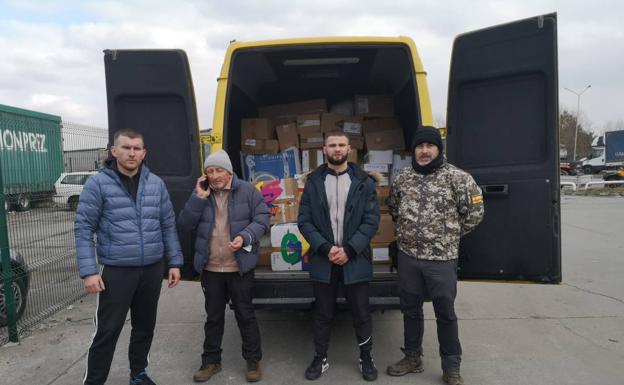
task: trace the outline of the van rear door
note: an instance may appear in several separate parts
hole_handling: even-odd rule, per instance
[[[447,120],[447,154],[450,162],[471,173],[484,192],[485,218],[476,230],[463,238],[460,247],[460,277],[474,279],[528,280],[541,282],[556,283],[561,281],[559,168],[558,161],[558,92],[556,14],[549,14],[459,35],[454,42],[449,85]]]
[[[124,128],[133,128],[143,134],[147,153],[145,163],[151,171],[163,179],[167,186],[176,214],[182,209],[200,173],[199,142],[199,133],[194,92],[187,56],[183,50],[106,50],[104,55],[108,108],[109,128],[109,142],[113,143],[113,135],[116,130]],[[190,234],[180,232],[179,235],[185,257],[192,258],[193,252]],[[191,260],[185,260],[184,274],[192,272]]]

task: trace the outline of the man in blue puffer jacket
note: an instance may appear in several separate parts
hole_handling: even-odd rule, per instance
[[[164,268],[163,263],[167,258],[169,287],[175,287],[179,281],[183,259],[176,229],[174,211],[164,182],[142,163],[146,153],[142,134],[130,129],[116,131],[111,149],[113,157],[99,173],[88,179],[80,196],[75,223],[75,235],[79,273],[88,292],[98,294],[95,321],[96,330],[88,353],[84,384],[104,384],[108,375],[117,340],[123,327],[128,310],[130,310],[132,327],[129,350],[130,372],[130,384],[155,384],[146,374],[148,355],[152,342]],[[97,248],[94,242],[94,234],[97,239]]]
[[[269,212],[262,195],[251,183],[237,179],[228,155],[224,150],[219,150],[206,158],[204,165],[205,175],[198,178],[195,189],[179,216],[178,223],[183,230],[197,230],[195,246],[194,267],[201,275],[201,283],[205,298],[206,321],[204,327],[205,336],[201,366],[193,375],[194,382],[205,382],[221,370],[221,345],[224,329],[224,311],[228,297],[231,301],[242,339],[242,354],[247,363],[246,379],[250,382],[260,381],[261,377],[259,362],[262,356],[259,330],[252,302],[254,277],[259,248],[259,240],[269,227]]]

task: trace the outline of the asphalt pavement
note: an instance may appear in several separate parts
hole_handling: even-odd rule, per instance
[[[460,338],[464,349],[462,374],[467,384],[622,384],[624,354],[624,197],[607,197],[562,196],[563,284],[552,285],[460,282],[456,306],[460,328]],[[18,344],[0,347],[0,383],[5,384],[82,384],[86,352],[93,330],[92,319],[95,302],[93,296],[89,296],[47,320]],[[203,330],[203,298],[198,282],[184,282],[174,289],[163,287],[155,338],[150,357],[149,373],[158,384],[192,384],[192,371],[199,367]],[[313,354],[310,317],[309,312],[259,311],[258,316],[263,342],[264,384],[305,384],[303,373]],[[442,384],[432,304],[425,305],[424,373],[391,378],[384,373],[386,366],[401,358],[402,318],[399,310],[374,313],[374,357],[380,372],[378,384]],[[357,348],[349,314],[345,312],[336,317],[329,353],[330,369],[315,383],[322,384],[346,384],[363,383],[357,368]],[[228,309],[223,347],[223,370],[207,383],[218,384],[241,384],[245,382],[244,373],[245,364],[240,354],[240,338],[233,314]],[[108,384],[127,384],[127,351],[129,324],[120,337]]]

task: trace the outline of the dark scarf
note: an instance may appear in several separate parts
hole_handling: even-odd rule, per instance
[[[440,152],[437,157],[430,162],[424,166],[419,165],[416,160],[415,153],[412,159],[412,166],[416,173],[427,175],[432,173],[436,171],[443,164],[444,160],[444,156],[442,152]]]

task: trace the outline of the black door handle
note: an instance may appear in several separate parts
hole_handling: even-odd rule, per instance
[[[484,195],[487,196],[505,196],[509,195],[509,188],[508,184],[495,184],[493,185],[482,185],[480,186]]]

